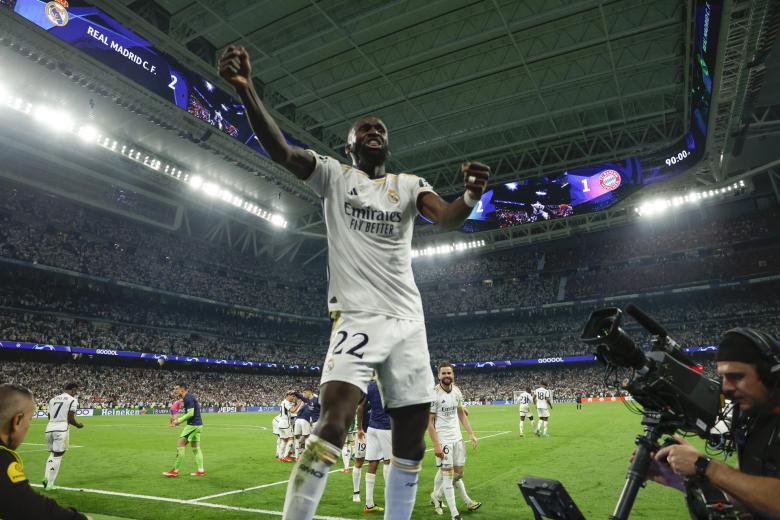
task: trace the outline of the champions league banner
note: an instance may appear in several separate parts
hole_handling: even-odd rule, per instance
[[[278,369],[307,370],[313,372],[319,372],[322,368],[317,365],[301,365],[293,364],[287,365],[278,363],[250,361],[158,354],[118,350],[29,343],[10,341],[0,341],[0,348],[9,349],[45,351],[69,353],[159,360],[222,365],[257,367]],[[460,362],[451,363],[456,367],[465,367],[482,368],[539,365],[590,362],[596,361],[596,357],[592,355],[537,358],[531,359]],[[682,349],[690,353],[713,352],[718,350],[718,346],[699,346]]]
[[[158,360],[194,363],[237,366],[279,369],[306,370],[313,372],[320,372],[320,366],[314,366],[291,364],[284,364],[269,362],[249,361],[203,357],[183,356],[168,354],[160,354],[118,350],[43,344],[36,344],[12,341],[0,341],[0,348],[9,349],[44,351],[77,354],[81,354]]]
[[[269,156],[255,138],[244,112],[244,106],[229,94],[183,66],[174,58],[155,49],[152,44],[84,0],[17,0],[10,4],[5,0],[0,5],[10,5],[16,13],[99,62],[209,124],[217,130],[241,141],[263,155]],[[286,140],[291,144],[306,148],[305,144],[284,133]]]

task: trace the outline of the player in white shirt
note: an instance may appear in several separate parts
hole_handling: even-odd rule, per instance
[[[520,418],[519,427],[520,437],[524,437],[524,423],[526,418],[530,418],[530,425],[533,430],[534,426],[534,418],[530,407],[533,402],[533,397],[530,387],[526,387],[519,395],[517,401],[519,409],[519,414]]]
[[[460,427],[461,422],[468,433],[472,447],[476,450],[477,440],[463,406],[463,397],[460,390],[454,383],[454,372],[451,364],[444,362],[438,366],[439,385],[435,386],[435,397],[430,406],[430,410],[428,431],[432,441],[438,469],[434,482],[434,490],[430,496],[437,514],[443,514],[440,497],[443,493],[453,519],[460,519],[455,500],[454,490],[457,488],[469,511],[477,510],[482,504],[471,499],[467,494],[463,478],[466,455]]]
[[[311,520],[324,491],[330,466],[339,458],[348,427],[372,375],[376,369],[384,405],[392,419],[393,459],[385,488],[386,517],[401,520],[411,518],[421,460],[425,452],[424,438],[433,386],[421,299],[411,270],[411,241],[415,219],[420,213],[449,231],[459,228],[482,197],[491,171],[488,166],[471,161],[462,165],[465,193],[449,204],[436,194],[425,180],[414,175],[385,173],[385,163],[389,155],[388,127],[374,115],[359,118],[349,131],[345,151],[352,165],[339,164],[338,160],[290,145],[256,93],[251,77],[251,61],[245,48],[229,46],[219,60],[220,75],[235,87],[256,136],[272,160],[309,185],[322,200],[328,240],[329,309],[334,315],[333,332],[323,368],[320,393],[321,417],[288,484],[283,519]]]
[[[297,409],[295,401],[295,396],[293,391],[288,391],[284,400],[280,403],[279,426],[280,448],[277,454],[277,459],[284,462],[291,462],[290,454],[293,447],[294,435],[294,413]]]
[[[78,394],[78,384],[69,382],[65,387],[64,392],[49,401],[47,410],[49,419],[45,431],[46,440],[50,454],[46,463],[43,484],[45,490],[55,489],[54,484],[60,468],[62,458],[69,446],[69,426],[72,425],[79,429],[85,426],[76,420],[76,415],[78,408],[78,402],[76,398]]]
[[[537,436],[541,435],[545,437],[549,436],[548,431],[548,426],[550,411],[552,408],[552,393],[545,387],[547,386],[544,381],[541,386],[534,390],[533,396],[539,420],[535,429],[535,433]]]

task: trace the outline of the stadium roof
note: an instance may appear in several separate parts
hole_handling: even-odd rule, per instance
[[[342,157],[345,137],[352,121],[367,113],[378,114],[389,125],[391,138],[391,170],[413,172],[427,178],[440,194],[454,194],[463,188],[457,165],[466,158],[491,164],[495,180],[509,181],[605,161],[659,152],[684,136],[690,119],[688,96],[693,0],[544,1],[492,0],[386,1],[322,0],[254,1],[232,0],[123,0],[100,3],[100,8],[208,80],[230,91],[214,70],[215,57],[228,45],[244,45],[252,55],[254,77],[264,100],[288,133],[319,151]],[[776,139],[779,129],[777,92],[779,52],[770,54],[777,30],[778,13],[768,0],[733,0],[721,28],[722,84],[713,101],[708,156],[691,172],[674,182],[679,186],[722,181],[730,170],[741,171],[761,165],[727,161],[736,147],[751,146],[753,134]],[[208,126],[178,113],[118,76],[103,79],[128,100],[129,109],[144,107],[165,115],[173,129],[152,125],[144,117],[124,119],[121,130],[143,146],[193,169],[208,171],[285,213],[293,231],[323,235],[318,203],[306,186],[288,177],[264,157],[236,145],[223,135],[207,135]],[[312,235],[290,233],[290,240],[307,241]],[[489,241],[506,230],[481,234]],[[323,242],[302,249],[321,252]],[[618,214],[614,212],[594,218],[608,221]]]

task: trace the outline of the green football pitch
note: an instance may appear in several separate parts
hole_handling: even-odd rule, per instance
[[[189,448],[180,478],[165,478],[160,473],[171,468],[179,428],[169,429],[167,416],[86,417],[84,430],[71,429],[71,448],[63,459],[55,491],[46,492],[62,504],[95,514],[97,518],[157,519],[280,518],[286,484],[292,465],[274,460],[275,439],[270,430],[273,413],[237,413],[233,414],[204,414],[203,449],[208,476],[199,478],[187,476],[196,468]],[[549,438],[540,438],[526,432],[525,438],[519,438],[516,409],[512,406],[470,407],[470,419],[480,441],[477,450],[468,449],[464,482],[471,497],[484,503],[476,512],[460,511],[464,518],[501,519],[534,518],[516,486],[519,478],[529,475],[561,480],[587,519],[608,518],[620,494],[635,436],[641,431],[640,417],[630,413],[619,403],[584,404],[584,409],[578,412],[573,404],[559,404],[552,412]],[[329,476],[326,492],[318,510],[318,518],[347,519],[382,517],[379,513],[363,514],[361,505],[351,502],[352,474],[335,471]],[[653,484],[640,491],[631,518],[664,519],[689,519],[682,493]],[[24,445],[19,449],[27,475],[35,485],[41,481],[47,455],[44,436],[45,421],[35,420]],[[434,457],[429,450],[424,461],[413,519],[438,518],[428,501],[435,472]],[[377,477],[376,503],[384,503],[381,470]]]

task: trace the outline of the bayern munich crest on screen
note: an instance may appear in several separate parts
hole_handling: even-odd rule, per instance
[[[620,174],[616,171],[611,169],[607,169],[600,173],[599,178],[599,184],[604,190],[611,191],[619,187],[621,183],[621,178]]]

